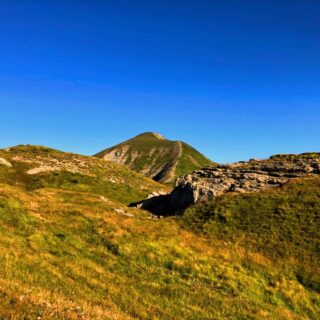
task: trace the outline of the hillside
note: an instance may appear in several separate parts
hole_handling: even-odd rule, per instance
[[[184,142],[167,140],[159,134],[149,132],[141,134],[117,145],[102,151],[94,156],[122,164],[155,180],[164,183],[171,183],[180,175],[191,172],[197,169],[213,164],[212,162],[193,148]]]
[[[201,203],[188,209],[183,215],[183,220],[194,227],[212,235],[217,234],[220,239],[237,240],[241,242],[242,240],[254,243],[256,247],[265,252],[269,250],[268,255],[276,257],[293,256],[297,259],[306,262],[314,259],[320,267],[320,257],[319,253],[320,245],[320,177],[296,179],[279,188],[250,193],[234,194],[226,194],[205,203]]]
[[[206,207],[200,204],[187,210],[183,216],[152,220],[146,211],[126,207],[128,203],[141,199],[153,191],[169,191],[167,187],[117,164],[98,159],[76,155],[38,146],[20,146],[0,151],[0,319],[144,319],[167,320],[180,319],[201,320],[224,319],[318,319],[320,314],[319,269],[317,253],[319,249],[319,198],[320,182],[316,178],[299,180],[280,189],[235,195],[229,194],[217,198]],[[270,228],[272,237],[267,235]]]
[[[56,188],[67,190],[86,192],[103,196],[107,195],[109,199],[126,204],[139,200],[152,192],[169,190],[168,188],[155,182],[120,165],[98,159],[60,151],[40,146],[23,145],[0,150],[0,183],[4,183],[31,191],[43,188]]]
[[[283,267],[293,273],[301,285],[312,290],[320,296],[320,182],[320,176],[311,178],[295,179],[280,188],[274,188],[257,192],[237,194],[232,193],[217,197],[206,203],[201,203],[188,209],[183,215],[182,220],[185,225],[195,230],[201,231],[212,238],[230,242],[247,250],[257,252],[274,261],[286,261]],[[318,308],[318,315],[320,315],[320,305],[314,304],[314,308]]]

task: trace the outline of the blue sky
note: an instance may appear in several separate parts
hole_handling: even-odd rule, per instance
[[[247,0],[211,1],[173,1],[41,0],[0,0],[0,147],[21,144],[39,144],[83,154],[92,154],[144,131],[159,132],[170,139],[186,141],[217,162],[228,162],[256,157],[263,158],[275,153],[298,153],[308,151],[320,151],[320,2],[316,0],[251,1]]]

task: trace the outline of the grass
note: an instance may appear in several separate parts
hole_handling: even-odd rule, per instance
[[[209,235],[217,236],[226,240],[235,241],[244,237],[252,240],[252,245],[270,256],[276,257],[287,255],[297,258],[302,257],[311,259],[315,257],[320,259],[318,255],[320,248],[320,178],[311,178],[294,181],[281,188],[256,193],[236,194],[231,194],[219,197],[207,204],[195,206],[184,213],[183,220],[186,224],[203,231]]]
[[[41,174],[40,184],[30,187],[29,176],[21,175],[35,163],[21,163],[21,170],[17,172],[18,160],[13,160],[20,152],[14,149],[13,154],[2,152],[0,156],[13,163],[13,168],[1,168],[0,207],[0,319],[183,319],[201,320],[228,319],[318,319],[320,312],[320,297],[317,284],[312,278],[317,276],[317,265],[311,263],[315,256],[313,235],[305,243],[303,235],[298,242],[307,248],[301,251],[294,242],[291,246],[305,257],[304,269],[294,254],[273,255],[271,245],[267,251],[255,241],[253,223],[250,237],[243,239],[242,223],[234,208],[247,205],[257,208],[260,202],[245,200],[236,202],[236,196],[217,200],[230,204],[228,214],[212,215],[202,207],[193,207],[183,217],[184,227],[180,216],[161,219],[150,219],[146,212],[126,207],[127,198],[132,197],[120,188],[119,195],[115,195],[111,189],[102,189],[87,177],[96,170],[108,170],[97,167],[101,160],[96,159],[94,164],[81,173],[87,180],[79,176],[66,177],[64,171],[59,171],[62,176],[50,176],[55,173]],[[299,207],[316,207],[318,182],[311,180],[293,186],[297,196],[303,189],[309,195]],[[54,153],[49,157],[79,159],[86,163],[86,158],[52,151],[27,150],[25,156],[34,159],[44,158],[43,152]],[[132,174],[133,197],[138,196],[141,183],[158,188],[158,184],[139,175]],[[112,179],[126,179],[116,165],[113,170],[108,169]],[[273,203],[276,196],[271,192],[260,199]],[[214,225],[221,226],[228,223],[233,231],[228,233],[226,228],[221,232]],[[295,199],[293,191],[283,188],[289,199]],[[14,184],[6,175],[18,175]],[[294,219],[291,224],[294,231],[296,224]],[[69,179],[79,179],[76,184]]]
[[[46,187],[49,188],[56,188],[68,190],[75,190],[81,192],[88,192],[108,197],[112,200],[127,204],[144,199],[147,195],[153,191],[165,190],[169,191],[169,188],[117,164],[94,158],[63,152],[45,147],[37,146],[20,146],[9,149],[9,151],[4,150],[0,150],[0,157],[2,157],[12,164],[12,168],[8,168],[0,164],[0,183],[5,183],[11,185],[20,187],[30,191]],[[46,166],[53,169],[46,172],[40,172],[37,174],[28,174],[28,170],[38,168],[42,166]]]
[[[217,238],[224,241],[239,245],[249,251],[258,252],[267,257],[282,267],[286,267],[303,286],[318,293],[320,293],[320,212],[320,178],[310,178],[294,181],[279,189],[274,189],[258,193],[227,195],[217,198],[210,203],[197,205],[187,210],[182,217],[183,224],[193,229],[204,233],[213,238]]]
[[[119,214],[113,209],[118,205],[102,201],[96,195],[46,188],[32,192],[20,191],[13,187],[1,185],[0,230],[2,236],[0,242],[1,270],[0,293],[0,314],[5,318],[60,318],[75,319],[83,317],[89,319],[264,319],[316,319],[320,301],[317,292],[302,285],[293,275],[273,266],[270,259],[252,252],[247,252],[241,248],[204,238],[180,227],[176,218],[150,220],[145,213],[134,209],[129,210],[135,216],[131,218]]]
[[[319,158],[320,153],[314,152],[307,152],[298,155],[294,154],[277,154],[270,157],[270,159],[281,160],[281,159],[286,160],[291,160],[299,158],[300,159],[306,159],[315,158],[315,159]]]
[[[193,172],[194,171],[203,167],[215,165],[215,163],[214,163],[205,157],[196,150],[189,145],[184,143],[182,143],[182,153],[177,166],[176,171],[176,176],[178,177],[184,174]]]
[[[175,178],[183,174],[190,173],[195,170],[214,163],[190,146],[182,142],[172,141],[165,139],[159,139],[152,133],[144,133],[125,142],[114,147],[115,148],[121,148],[123,145],[130,146],[125,164],[137,172],[143,172],[147,169],[149,175],[157,181],[167,182],[171,185]],[[102,151],[95,156],[99,157],[103,157],[106,151],[110,151],[113,148]],[[179,155],[180,145],[182,146],[181,155]],[[159,172],[161,170],[160,174],[154,176],[155,172]],[[172,175],[169,174],[173,169],[174,171]]]

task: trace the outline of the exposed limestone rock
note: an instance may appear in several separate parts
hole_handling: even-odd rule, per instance
[[[127,154],[130,148],[130,146],[128,145],[123,145],[123,146],[105,153],[103,157],[104,160],[116,162],[120,164],[125,164],[127,160]],[[136,154],[135,156],[137,156]]]
[[[0,165],[3,165],[8,167],[12,167],[11,163],[3,158],[0,158]]]
[[[200,202],[205,202],[223,194],[233,192],[237,193],[250,192],[254,192],[271,187],[279,187],[288,182],[290,179],[307,177],[313,175],[320,174],[320,153],[307,153],[299,155],[277,155],[265,160],[260,160],[252,159],[247,162],[243,161],[230,164],[204,168],[182,176],[176,180],[175,187],[171,194],[154,196],[142,201],[138,205],[142,208],[148,210],[155,214],[169,215],[182,210],[191,205]]]
[[[115,208],[114,210],[119,214],[129,217],[134,217],[134,215],[129,213],[124,210],[120,208]]]
[[[320,174],[320,153],[309,153],[311,154],[293,155],[284,155],[274,156],[266,160],[260,160],[252,159],[247,162],[239,162],[227,165],[222,165],[215,167],[210,167],[195,171],[192,175],[185,175],[177,179],[174,190],[171,195],[171,201],[174,206],[179,208],[188,206],[195,203],[207,201],[215,197],[228,192],[253,192],[270,187],[279,187],[286,183],[291,179],[304,177],[315,174]]]
[[[27,173],[27,174],[32,175],[38,174],[40,173],[47,172],[60,171],[60,167],[56,166],[55,168],[53,165],[53,167],[45,165],[42,165],[42,166],[28,170]]]
[[[153,133],[154,136],[159,139],[165,139],[165,137],[159,133]]]

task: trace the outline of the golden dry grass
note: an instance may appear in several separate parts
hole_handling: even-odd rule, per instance
[[[150,191],[158,191],[165,187],[117,165],[41,147],[18,147],[8,151],[0,150],[0,156],[12,163],[12,167],[0,165],[0,319],[145,319],[160,320],[183,319],[202,320],[225,319],[319,319],[320,293],[298,280],[293,266],[298,262],[291,256],[276,260],[263,252],[245,245],[249,238],[243,233],[237,238],[209,237],[181,226],[180,218],[151,219],[147,212],[127,207],[128,202],[142,199]],[[81,172],[52,171],[29,175],[25,172],[52,158],[61,163],[77,163],[83,167]],[[21,158],[26,158],[29,162],[21,162]]]
[[[271,264],[269,259],[256,252],[249,252],[240,246],[233,246],[218,240],[212,241],[180,227],[176,218],[160,219],[150,219],[147,213],[139,210],[126,208],[120,203],[103,201],[99,196],[90,193],[66,192],[56,189],[43,189],[31,192],[1,184],[1,203],[21,215],[18,220],[8,221],[2,208],[0,227],[2,236],[0,241],[1,271],[0,294],[0,314],[6,319],[35,319],[143,319],[309,319],[316,319],[318,294],[307,290],[289,275],[287,276]],[[121,208],[134,216],[130,217],[118,213],[114,208]]]

